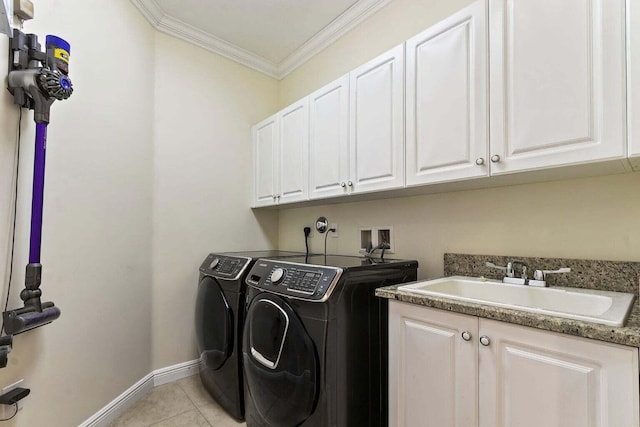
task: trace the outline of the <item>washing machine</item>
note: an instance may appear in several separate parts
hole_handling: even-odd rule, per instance
[[[229,414],[238,419],[244,419],[244,410],[241,349],[240,348],[244,316],[245,286],[245,277],[249,270],[257,259],[263,257],[279,258],[283,257],[304,256],[304,253],[280,251],[254,251],[250,252],[241,252],[209,254],[199,268],[199,280],[195,312],[195,326],[198,349],[200,356],[200,376],[205,389]]]
[[[245,396],[245,415],[247,426],[274,427],[383,426],[387,424],[387,300],[375,298],[375,288],[417,280],[417,261],[397,260],[374,260],[357,257],[320,255],[304,258],[258,260],[247,275],[247,307],[242,346]]]

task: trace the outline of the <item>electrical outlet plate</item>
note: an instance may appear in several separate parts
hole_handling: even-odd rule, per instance
[[[15,408],[14,410],[14,405],[0,405],[0,418],[4,419],[10,417],[14,414]],[[25,384],[24,379],[20,379],[14,383],[5,387],[1,390],[0,394],[3,395],[18,387],[26,388]],[[18,412],[23,408],[24,399],[18,402]]]
[[[14,0],[14,14],[18,16],[21,20],[29,20],[34,18],[34,7],[33,3],[29,0]]]

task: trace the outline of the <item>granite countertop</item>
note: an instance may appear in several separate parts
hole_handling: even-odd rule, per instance
[[[501,321],[524,326],[613,343],[636,347],[640,347],[640,304],[637,297],[625,327],[616,327],[589,322],[574,320],[522,311],[460,301],[452,299],[418,294],[396,289],[407,283],[380,288],[376,290],[376,296],[380,297],[469,315]]]

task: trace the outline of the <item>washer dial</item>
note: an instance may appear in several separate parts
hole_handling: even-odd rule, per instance
[[[270,277],[272,284],[276,285],[280,283],[283,279],[285,275],[285,270],[281,268],[278,268],[274,269]]]

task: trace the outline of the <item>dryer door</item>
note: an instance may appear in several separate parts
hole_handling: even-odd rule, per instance
[[[250,398],[259,415],[267,424],[275,426],[297,426],[312,414],[317,400],[319,388],[318,377],[318,360],[315,348],[301,321],[290,306],[282,299],[271,294],[262,293],[256,296],[250,304],[246,318],[243,339],[243,350],[244,368],[247,390]]]
[[[205,277],[199,282],[196,304],[195,325],[197,342],[201,360],[207,368],[214,370],[219,369],[231,355],[233,348],[233,320],[232,311],[222,290],[216,280],[211,277]]]

